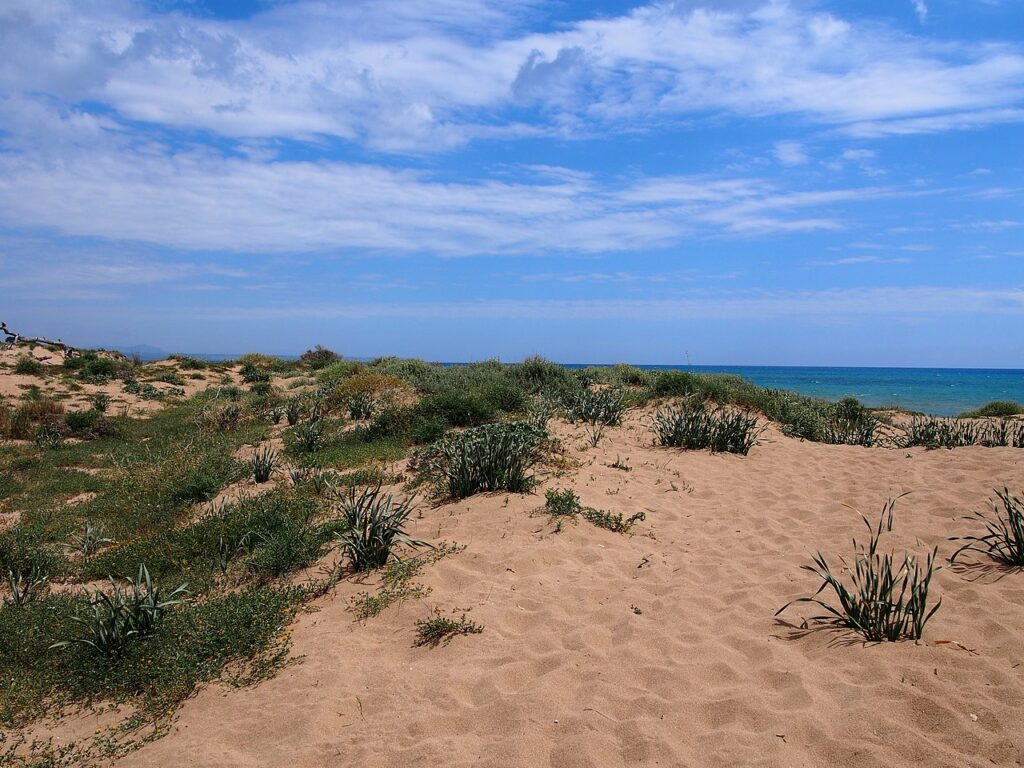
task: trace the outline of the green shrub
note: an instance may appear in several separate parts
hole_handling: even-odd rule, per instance
[[[7,570],[7,585],[9,594],[6,600],[7,604],[15,608],[22,608],[37,598],[45,588],[49,577],[35,565],[29,569]]]
[[[1008,488],[1004,487],[1001,491],[995,490],[1001,504],[992,503],[992,518],[980,513],[975,513],[972,518],[982,523],[986,530],[984,535],[970,535],[962,537],[954,537],[950,540],[966,542],[949,558],[952,564],[960,554],[969,551],[982,553],[1005,565],[1013,567],[1024,567],[1024,503],[1020,498],[1011,495]]]
[[[170,359],[175,360],[182,370],[191,370],[195,371],[208,369],[209,365],[207,361],[188,356],[180,355],[171,355]]]
[[[145,565],[140,565],[138,575],[124,588],[111,578],[109,592],[96,589],[88,601],[88,610],[85,616],[77,616],[72,619],[80,625],[82,634],[54,643],[50,649],[58,649],[73,645],[83,645],[107,659],[116,659],[122,655],[127,644],[133,638],[146,638],[159,628],[165,612],[170,608],[181,603],[186,591],[186,584],[180,585],[163,598],[159,586],[154,585]]]
[[[534,394],[545,392],[556,392],[563,388],[571,385],[573,381],[571,373],[564,367],[538,356],[533,356],[512,367],[512,375],[529,393]]]
[[[109,356],[99,356],[95,351],[86,351],[74,357],[67,358],[64,363],[64,368],[75,372],[79,379],[88,383],[101,384],[108,382],[112,379],[125,374],[130,371],[132,365],[122,358]]]
[[[92,396],[91,401],[93,410],[100,414],[104,414],[109,407],[111,400],[110,396],[104,392],[97,392]]]
[[[534,478],[528,471],[538,458],[544,435],[540,430],[524,422],[485,425],[448,435],[438,443],[423,462],[424,471],[438,478],[447,496],[454,498],[464,498],[479,492],[506,491],[521,493],[529,491],[533,487]]]
[[[321,370],[341,360],[341,356],[335,352],[318,344],[315,348],[307,350],[300,355],[299,360],[300,364],[312,370]]]
[[[831,569],[824,556],[819,552],[813,557],[813,564],[801,567],[821,579],[821,584],[814,596],[797,599],[782,607],[776,615],[795,603],[808,602],[824,608],[828,613],[815,619],[830,622],[859,632],[868,642],[893,641],[904,639],[920,640],[926,624],[941,605],[941,598],[929,611],[928,606],[929,588],[934,571],[937,548],[932,550],[923,566],[910,553],[905,553],[901,564],[897,565],[892,554],[879,554],[878,545],[883,532],[892,530],[893,510],[896,500],[891,498],[884,508],[878,524],[875,528],[864,518],[870,537],[866,548],[854,541],[854,560],[852,568],[842,568],[849,571],[852,585],[848,588]],[[831,589],[840,604],[836,607],[816,596],[826,589]]]
[[[185,382],[179,373],[171,370],[162,370],[152,377],[154,381],[157,381],[167,383],[178,386],[184,386]]]
[[[731,412],[720,408],[713,410],[701,401],[689,401],[678,406],[659,409],[653,416],[653,429],[659,445],[689,449],[709,449],[713,452],[727,452],[745,455],[756,445],[764,427],[758,427],[758,419],[751,414],[735,411]]]
[[[260,382],[269,382],[272,374],[267,370],[252,362],[244,362],[240,368],[240,376],[246,383],[253,384]]]
[[[992,417],[1003,418],[1024,414],[1024,406],[1014,401],[992,401],[972,411],[968,411],[960,414],[958,418],[988,418]]]
[[[877,439],[878,419],[854,397],[842,399],[834,405],[830,416],[825,422],[821,431],[821,441],[830,444],[857,445],[869,447],[875,444]]]
[[[16,359],[13,370],[14,374],[40,376],[44,374],[44,365],[27,354],[22,354]]]

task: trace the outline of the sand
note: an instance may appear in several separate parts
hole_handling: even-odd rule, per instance
[[[818,585],[801,567],[815,550],[844,555],[864,526],[852,506],[875,519],[889,496],[911,492],[897,503],[893,546],[923,551],[937,544],[944,559],[954,550],[947,537],[973,530],[960,516],[985,508],[994,486],[1024,487],[1024,451],[1011,449],[903,450],[818,445],[787,438],[772,430],[747,457],[654,448],[638,414],[595,449],[584,448],[583,432],[557,428],[578,468],[527,496],[498,494],[434,507],[425,504],[412,532],[431,541],[450,540],[467,547],[427,568],[419,580],[433,589],[425,599],[404,603],[360,624],[348,609],[350,596],[374,585],[345,582],[293,624],[295,662],[261,685],[242,689],[209,686],[177,711],[169,734],[121,760],[125,766],[496,766],[949,766],[1019,765],[1024,745],[1024,575],[991,567],[942,568],[932,584],[944,602],[919,643],[864,644],[851,634],[798,626],[814,610],[795,607],[776,621],[775,610]],[[628,515],[642,510],[647,516],[628,537],[580,522],[556,534],[545,516],[530,516],[543,502],[544,487],[576,487],[585,504]],[[485,630],[435,649],[414,647],[414,623],[433,609],[466,611]],[[608,467],[618,458],[633,468],[628,472]]]

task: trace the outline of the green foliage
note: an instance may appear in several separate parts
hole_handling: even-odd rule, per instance
[[[185,382],[180,374],[172,370],[162,370],[152,377],[152,380],[175,385],[181,387],[185,385]]]
[[[653,418],[653,429],[659,445],[693,449],[709,449],[713,452],[728,452],[746,455],[757,442],[764,428],[758,426],[757,418],[751,414],[719,408],[713,410],[701,401],[685,401],[677,407],[669,407],[657,410]]]
[[[625,393],[619,389],[603,389],[595,390],[581,386],[566,391],[561,398],[561,405],[567,419],[571,423],[584,422],[592,425],[615,426],[621,423],[621,419],[627,408]]]
[[[91,397],[92,410],[100,414],[104,414],[109,407],[111,400],[110,396],[104,392],[97,392]]]
[[[460,635],[481,634],[484,627],[469,620],[464,611],[458,619],[443,616],[437,609],[430,618],[416,621],[415,625],[417,638],[414,644],[417,647],[446,645],[455,637]]]
[[[528,393],[535,394],[547,392],[554,393],[573,384],[572,372],[562,366],[538,356],[533,356],[516,365],[512,366],[512,375],[523,387]]]
[[[250,467],[255,483],[264,483],[269,480],[278,462],[279,456],[278,452],[272,449],[268,446],[263,446],[255,451],[250,460]]]
[[[37,598],[44,589],[48,581],[48,576],[35,565],[28,569],[7,570],[7,584],[9,595],[7,599],[8,605],[17,608],[23,607]]]
[[[62,421],[54,420],[48,420],[37,426],[33,433],[32,437],[33,441],[38,448],[53,450],[61,447],[69,433],[69,429]]]
[[[825,609],[827,614],[814,618],[854,630],[870,642],[893,641],[904,639],[920,640],[926,624],[941,605],[941,598],[929,611],[928,596],[931,579],[936,568],[934,562],[938,548],[932,550],[923,566],[910,553],[905,553],[899,566],[892,554],[878,553],[878,545],[883,533],[892,530],[894,499],[890,499],[885,506],[876,528],[864,517],[870,536],[866,547],[854,541],[854,563],[850,570],[851,587],[847,586],[831,569],[824,556],[819,552],[813,557],[813,564],[801,567],[821,579],[821,584],[814,596],[797,599],[782,607],[776,615],[795,603],[808,602]],[[840,604],[836,607],[819,598],[819,594],[830,588]]]
[[[13,370],[14,374],[38,376],[42,376],[45,371],[43,364],[26,354],[22,354],[16,359]]]
[[[960,537],[954,537],[950,540],[966,542],[949,558],[952,564],[960,554],[970,551],[984,554],[1005,565],[1012,567],[1024,567],[1024,504],[1019,497],[1011,495],[1009,489],[1005,487],[1001,490],[995,490],[1000,503],[992,502],[992,518],[978,512],[968,518],[982,523],[987,533],[981,535],[971,535]]]
[[[254,384],[260,382],[269,382],[271,377],[271,372],[253,362],[244,362],[240,368],[240,375],[245,383]]]
[[[239,682],[265,676],[283,661],[285,649],[281,633],[305,594],[297,590],[257,586],[180,605],[163,615],[160,630],[141,640],[125,643],[120,658],[109,660],[82,643],[66,647],[58,654],[48,650],[54,638],[66,637],[81,630],[75,619],[82,599],[71,595],[54,595],[38,600],[17,611],[1,611],[4,631],[0,633],[0,674],[5,682],[5,695],[0,698],[0,724],[15,725],[64,705],[94,701],[136,701],[144,714],[160,714],[190,696],[200,684],[218,677],[231,665]]]
[[[138,575],[123,588],[111,577],[109,591],[96,589],[88,600],[88,610],[85,616],[71,617],[80,626],[81,634],[54,643],[50,649],[57,649],[73,645],[83,645],[107,659],[120,658],[128,642],[135,638],[142,639],[154,633],[160,626],[164,613],[170,608],[181,603],[186,592],[187,585],[183,584],[173,590],[165,597],[161,595],[160,587],[154,584],[145,565],[140,565]]]
[[[953,448],[971,446],[996,447],[1024,447],[1024,422],[1007,419],[992,421],[977,421],[914,416],[909,424],[904,427],[904,434],[898,442],[902,447],[923,446],[929,448]]]
[[[71,535],[70,540],[64,545],[69,549],[78,553],[82,558],[84,562],[88,562],[92,556],[96,554],[106,545],[114,543],[113,539],[104,537],[104,526],[87,520],[80,531]]]
[[[878,420],[874,415],[854,398],[846,398],[836,403],[821,432],[821,441],[830,444],[857,445],[869,447],[875,444],[877,437]]]
[[[67,358],[62,366],[67,370],[76,372],[77,378],[88,383],[102,384],[120,376],[127,375],[131,369],[131,364],[122,358],[109,355],[101,357],[96,351],[86,351],[74,357]]]
[[[446,436],[420,459],[421,471],[439,481],[445,494],[452,498],[464,498],[479,492],[506,491],[518,493],[528,492],[534,486],[534,478],[528,471],[539,457],[545,434],[525,421],[485,425]]]
[[[390,495],[382,495],[380,485],[358,491],[352,486],[345,493],[339,494],[341,531],[336,535],[339,546],[354,571],[364,571],[384,566],[392,555],[397,544],[415,548],[429,545],[425,542],[413,539],[407,535],[405,527],[414,509],[412,497],[399,502]]]
[[[645,520],[645,512],[638,512],[626,519],[621,513],[613,513],[583,506],[578,495],[570,488],[564,489],[548,489],[545,493],[545,504],[544,511],[551,516],[556,525],[556,532],[561,532],[565,520],[574,520],[578,515],[596,526],[617,533],[629,533],[636,523]]]
[[[299,360],[300,364],[312,370],[321,370],[341,360],[341,356],[335,352],[318,344],[315,348],[307,350],[300,355]]]
[[[1018,415],[1024,414],[1024,406],[1014,401],[992,401],[974,410],[961,413],[957,418],[1006,418]]]
[[[184,355],[171,355],[169,359],[176,361],[179,367],[183,370],[191,370],[195,371],[208,369],[209,365],[208,361]]]

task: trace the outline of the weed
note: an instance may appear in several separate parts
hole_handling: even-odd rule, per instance
[[[954,538],[950,540],[966,542],[949,558],[952,564],[961,553],[969,551],[982,553],[1003,564],[1015,567],[1024,567],[1024,503],[1020,498],[1011,495],[1008,488],[1004,487],[1001,491],[995,490],[1000,503],[992,502],[993,517],[989,517],[982,513],[976,513],[969,518],[981,522],[987,531],[984,535],[972,535]]]
[[[813,564],[801,567],[821,579],[821,584],[814,596],[799,598],[783,606],[776,615],[795,603],[802,602],[813,603],[825,609],[827,614],[814,618],[849,628],[861,634],[868,642],[895,641],[905,638],[919,641],[926,624],[941,605],[941,598],[929,611],[928,596],[931,579],[936,568],[934,562],[938,548],[932,550],[923,566],[909,553],[904,554],[902,562],[898,566],[892,554],[879,554],[878,545],[883,533],[892,530],[895,499],[890,499],[885,506],[877,527],[861,516],[870,534],[866,548],[854,540],[854,567],[850,570],[852,587],[847,587],[831,569],[821,552],[813,557]],[[836,608],[817,596],[830,588],[840,603]]]
[[[449,618],[442,615],[440,611],[435,609],[432,616],[427,619],[417,620],[415,624],[417,638],[413,646],[417,647],[446,645],[455,637],[461,635],[480,634],[483,630],[483,626],[469,620],[464,611],[458,619]]]
[[[105,413],[109,407],[111,400],[110,396],[104,392],[96,392],[91,399],[92,409],[101,414]]]
[[[300,364],[312,370],[321,370],[332,364],[341,360],[341,356],[331,350],[318,344],[315,348],[307,350],[300,355],[299,360]]]
[[[614,463],[607,465],[612,468],[627,472],[631,471],[632,468],[628,465],[628,456],[626,461],[622,461],[617,454],[616,459]]]
[[[629,533],[635,524],[646,519],[645,513],[641,511],[632,515],[628,518],[624,518],[622,513],[612,513],[585,507],[581,513],[584,519],[598,527],[617,533]]]

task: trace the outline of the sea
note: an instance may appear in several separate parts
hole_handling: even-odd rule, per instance
[[[674,366],[639,365],[637,367],[650,370],[689,370],[700,372],[736,374],[759,386],[789,390],[830,400],[853,396],[869,407],[892,407],[942,416],[953,416],[995,400],[1011,400],[1024,404],[1024,370],[1014,369],[893,368],[873,367],[793,367],[771,366]]]

